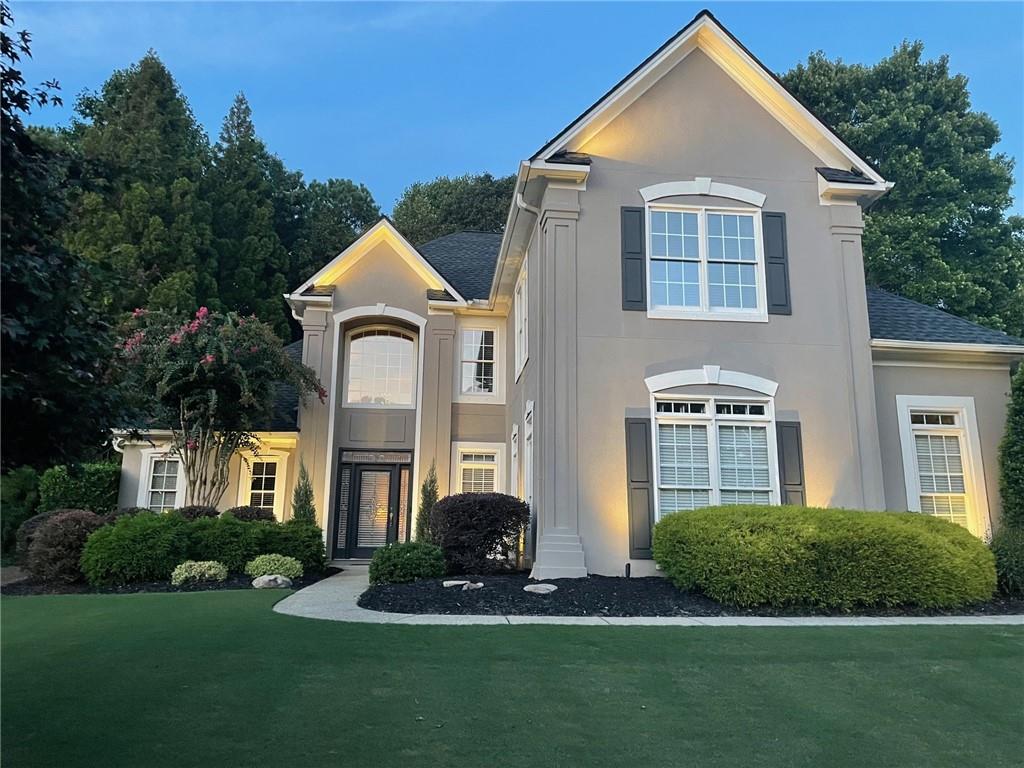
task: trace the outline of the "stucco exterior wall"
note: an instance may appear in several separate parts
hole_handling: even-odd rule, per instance
[[[1010,368],[986,367],[965,367],[961,368],[890,364],[875,366],[875,387],[882,460],[885,471],[886,507],[891,510],[907,510],[904,467],[897,418],[896,395],[913,395],[971,397],[974,401],[988,504],[993,530],[998,529],[1001,507],[999,491],[998,447],[1004,433],[1010,390]]]

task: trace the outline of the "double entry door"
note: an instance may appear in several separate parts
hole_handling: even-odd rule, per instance
[[[337,479],[333,555],[334,559],[367,558],[378,548],[390,543],[408,540],[410,527],[412,454],[407,452],[342,451]]]

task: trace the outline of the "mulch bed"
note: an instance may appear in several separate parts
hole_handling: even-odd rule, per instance
[[[208,582],[179,587],[172,586],[169,581],[143,582],[116,587],[94,588],[85,583],[65,584],[44,583],[30,579],[5,585],[0,590],[0,594],[7,596],[58,594],[121,594],[163,592],[195,592],[251,589],[252,577],[232,573],[225,582]],[[301,578],[293,580],[293,589],[300,589],[340,572],[339,568],[329,567],[320,572],[304,574]]]
[[[665,578],[655,577],[631,578],[598,576],[576,579],[556,579],[543,582],[556,585],[559,589],[547,595],[524,592],[523,587],[532,582],[525,573],[483,576],[451,577],[484,583],[483,588],[464,591],[459,587],[442,587],[442,579],[431,579],[405,584],[371,586],[357,601],[360,607],[377,611],[416,614],[538,615],[565,616],[797,616],[820,615],[915,616],[1024,614],[1024,599],[999,597],[985,603],[954,610],[914,609],[866,609],[848,613],[803,607],[781,609],[766,607],[743,609],[727,607],[701,594],[681,592]]]

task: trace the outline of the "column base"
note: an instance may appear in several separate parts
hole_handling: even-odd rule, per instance
[[[538,542],[530,578],[538,580],[565,578],[582,578],[588,575],[584,559],[584,554],[580,537],[574,533],[549,533],[540,535]]]

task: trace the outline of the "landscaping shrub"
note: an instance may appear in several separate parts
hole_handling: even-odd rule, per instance
[[[17,532],[22,523],[35,514],[38,504],[38,474],[32,467],[22,467],[6,472],[0,484],[0,511],[2,515],[0,522],[0,548],[5,553],[15,550],[17,538]]]
[[[304,463],[300,457],[300,463],[297,481],[293,491],[292,506],[292,519],[296,521],[316,525],[316,512],[314,502],[314,494],[312,484],[307,470]]]
[[[1005,432],[999,447],[1000,491],[1002,502],[1002,523],[1004,527],[1024,528],[1024,365],[1020,365],[1011,382],[1011,400],[1008,408]]]
[[[397,543],[378,549],[374,552],[369,568],[369,579],[371,584],[404,583],[426,578],[436,578],[444,575],[446,568],[444,556],[440,548],[430,543],[418,542]]]
[[[99,514],[105,514],[116,509],[120,477],[120,465],[112,463],[87,463],[79,465],[63,465],[52,467],[44,472],[39,482],[39,511],[47,511],[61,508],[84,509]]]
[[[743,505],[711,508],[671,514],[656,524],[654,531],[654,560],[680,590],[698,590],[723,603],[740,606],[768,605],[777,606],[801,605],[845,609],[860,607],[912,605],[936,608],[954,607],[990,599],[996,584],[994,558],[985,545],[961,526],[918,513],[863,512],[851,510]]]
[[[245,564],[244,573],[253,579],[267,575],[281,575],[293,580],[300,578],[303,574],[303,567],[301,562],[295,558],[274,553],[270,553],[257,556]]]
[[[254,554],[277,553],[294,558],[300,562],[306,571],[320,572],[326,567],[326,556],[322,531],[317,525],[295,520],[291,520],[283,524],[251,523],[256,529],[255,535],[258,543],[258,551]]]
[[[436,462],[432,461],[429,471],[421,486],[419,503],[415,526],[415,537],[417,541],[428,542],[433,542],[434,538],[430,525],[432,511],[438,500],[438,481],[436,473]]]
[[[228,569],[224,564],[216,561],[198,561],[188,560],[175,567],[171,574],[170,581],[173,586],[180,586],[202,582],[224,582],[228,576]]]
[[[247,521],[276,521],[272,510],[245,505],[231,508],[221,514],[229,514],[240,520]]]
[[[123,517],[141,514],[156,514],[154,511],[146,507],[124,507],[113,511],[103,516],[104,521],[108,524],[112,523]]]
[[[186,520],[191,521],[203,518],[216,518],[220,513],[214,506],[198,505],[188,505],[172,510]]]
[[[262,552],[258,528],[268,524],[247,522],[230,515],[219,517],[205,517],[195,520],[189,527],[189,555],[194,560],[211,560],[224,563],[231,572],[241,572],[245,564],[256,555]]]
[[[433,542],[442,548],[448,571],[452,573],[487,573],[514,567],[519,543],[529,519],[529,506],[514,496],[497,493],[466,493],[445,497],[435,504],[431,513],[430,529]]]
[[[1004,525],[993,538],[991,548],[995,558],[995,563],[998,585],[1002,592],[1008,595],[1024,596],[1024,528],[1013,528]]]
[[[187,559],[190,541],[189,532],[190,524],[178,514],[162,514],[123,516],[112,524],[98,529],[87,540],[81,557],[81,568],[89,583],[95,586],[125,584],[140,581],[162,581],[168,579],[175,566]]]
[[[32,541],[41,525],[54,515],[67,510],[59,509],[39,513],[30,517],[21,523],[16,533],[16,554],[19,562],[24,562],[27,557]]]
[[[48,517],[39,527],[28,550],[27,569],[37,579],[48,582],[74,583],[83,579],[79,563],[88,536],[103,525],[103,519],[95,513],[83,510],[66,510]]]

